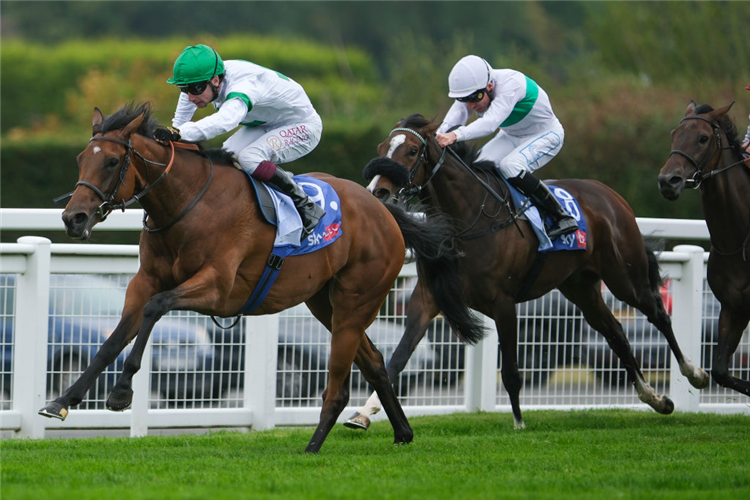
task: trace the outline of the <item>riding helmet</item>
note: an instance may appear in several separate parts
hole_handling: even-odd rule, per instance
[[[201,44],[186,47],[174,62],[173,77],[168,79],[167,83],[171,84],[182,85],[210,80],[214,76],[223,74],[225,70],[223,61],[216,51],[212,47]]]
[[[449,74],[449,92],[448,96],[451,98],[460,98],[468,96],[478,90],[486,88],[490,80],[492,68],[483,58],[473,55],[468,55],[458,61]]]

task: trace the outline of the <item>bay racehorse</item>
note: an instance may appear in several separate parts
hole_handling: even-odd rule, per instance
[[[132,377],[141,367],[141,358],[154,324],[170,310],[191,310],[207,315],[229,317],[240,312],[264,271],[274,242],[275,228],[263,219],[255,193],[244,173],[232,167],[229,153],[221,150],[215,155],[167,147],[153,140],[154,122],[149,104],[129,104],[106,119],[97,108],[93,114],[93,137],[78,157],[79,179],[62,216],[69,237],[87,240],[94,225],[104,220],[111,211],[139,200],[146,214],[139,244],[140,269],[128,285],[121,321],[78,380],[64,394],[42,408],[39,414],[64,420],[70,407],[80,403],[99,375],[135,337],[121,375],[107,399],[107,408],[120,412],[132,403]],[[450,292],[459,283],[455,258],[442,242],[451,235],[438,225],[420,222],[404,211],[385,206],[357,183],[318,173],[310,175],[331,184],[340,198],[341,221],[339,238],[316,252],[287,257],[269,293],[253,315],[279,312],[304,301],[316,318],[332,332],[328,382],[318,425],[305,451],[317,452],[349,399],[347,380],[354,361],[378,393],[392,424],[396,443],[412,442],[413,433],[389,381],[382,356],[365,334],[399,273],[408,247],[413,248],[422,267],[428,270],[434,293],[452,300],[448,306],[458,313],[456,325],[474,343],[484,333],[467,307]]]
[[[709,381],[708,375],[684,356],[677,343],[659,292],[661,279],[655,254],[646,248],[631,208],[623,198],[610,188],[594,180],[558,180],[553,185],[564,188],[577,200],[588,230],[586,250],[539,253],[537,238],[526,220],[517,218],[509,200],[506,184],[490,169],[470,169],[477,154],[460,144],[461,152],[441,148],[434,136],[439,123],[431,123],[420,115],[413,115],[398,123],[387,139],[377,146],[380,157],[370,162],[363,173],[370,182],[368,190],[385,202],[398,193],[416,195],[429,214],[448,214],[454,222],[454,241],[460,250],[464,292],[471,307],[493,319],[498,331],[502,363],[502,381],[509,395],[516,429],[524,427],[519,404],[519,395],[522,384],[518,369],[516,304],[536,298],[556,288],[581,310],[587,322],[602,334],[622,362],[641,400],[663,414],[670,414],[675,406],[667,396],[657,395],[645,380],[622,327],[601,298],[601,279],[617,298],[638,309],[663,333],[679,363],[681,371],[697,389],[705,387]],[[440,310],[420,279],[408,305],[405,332],[389,363],[388,371],[392,381],[402,369],[432,320]],[[380,408],[374,394],[365,406],[347,422],[346,426],[367,428],[369,415]]]
[[[750,381],[737,378],[729,373],[729,363],[750,320],[750,208],[748,202],[750,190],[750,167],[744,158],[735,126],[727,114],[733,103],[715,110],[711,106],[690,101],[685,116],[671,134],[671,154],[657,177],[661,194],[668,200],[676,200],[687,186],[699,190],[705,219],[710,235],[711,244],[707,272],[708,284],[721,305],[718,342],[712,359],[712,374],[716,383],[750,397]]]

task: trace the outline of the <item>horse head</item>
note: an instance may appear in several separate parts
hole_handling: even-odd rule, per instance
[[[94,110],[92,120],[93,134],[87,146],[77,157],[79,172],[78,181],[62,215],[68,237],[79,239],[88,239],[94,225],[104,220],[114,208],[125,208],[126,204],[125,200],[131,198],[136,188],[135,169],[130,169],[133,153],[132,139],[135,133],[149,124],[150,110],[147,104],[136,108],[130,105],[106,119],[98,108]]]
[[[377,146],[379,156],[368,163],[363,173],[364,178],[370,182],[366,188],[382,201],[386,202],[400,194],[405,194],[409,195],[418,192],[428,179],[428,173],[425,168],[425,157],[430,147],[440,149],[435,140],[428,144],[429,139],[433,136],[439,125],[430,122],[420,115],[415,114],[398,122],[387,138]]]
[[[733,103],[716,110],[707,105],[698,105],[691,100],[687,107],[685,116],[677,127],[671,132],[672,142],[672,150],[667,161],[660,171],[658,178],[659,189],[663,196],[669,200],[676,200],[687,186],[698,188],[704,178],[712,176],[720,165],[722,150],[729,149],[735,141],[733,124],[724,122],[729,120],[727,114]]]

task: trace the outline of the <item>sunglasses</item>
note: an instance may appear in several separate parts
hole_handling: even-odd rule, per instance
[[[487,89],[481,89],[469,95],[464,97],[458,98],[456,100],[463,103],[475,103],[481,101],[484,97]]]
[[[200,81],[202,82],[197,82],[184,85],[178,85],[179,90],[184,93],[188,93],[192,95],[199,95],[203,93],[206,89],[210,81]]]

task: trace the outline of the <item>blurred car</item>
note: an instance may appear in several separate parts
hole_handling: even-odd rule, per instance
[[[50,279],[47,399],[54,399],[70,386],[90,363],[102,344],[112,333],[119,322],[125,299],[125,291],[116,283],[96,275],[63,275],[51,274]],[[149,341],[152,345],[152,392],[165,399],[188,398],[202,398],[210,391],[214,352],[207,329],[198,323],[166,316],[155,325]],[[5,275],[0,278],[0,304],[3,388],[9,392],[12,360],[13,313],[15,298],[15,275]],[[125,359],[132,347],[132,342],[99,377],[89,393],[100,402],[83,400],[82,408],[103,407],[103,401],[121,373]],[[16,331],[16,336],[25,333]],[[16,363],[24,361],[16,359]]]
[[[298,399],[315,398],[321,395],[327,383],[331,335],[319,321],[311,315],[303,303],[280,314],[278,343],[276,397],[286,404]],[[227,376],[219,377],[215,391],[220,394],[225,394],[229,391],[241,391],[244,387],[244,328],[239,325],[228,329],[215,328],[211,333],[216,349],[216,372]],[[428,376],[436,363],[436,356],[426,340],[419,345],[401,377],[394,385],[402,392],[406,391],[422,377]],[[387,363],[403,333],[403,325],[377,318],[366,331],[369,337],[384,357]],[[368,383],[355,367],[352,377],[352,388],[366,389]]]
[[[640,312],[615,298],[609,290],[603,289],[603,295],[605,302],[622,325],[636,358],[639,362],[646,379],[652,381],[668,379],[672,359],[671,350],[664,336]],[[606,343],[600,335],[588,336],[583,334],[583,349],[586,365],[607,384],[624,384],[626,380],[626,371],[621,366],[619,359]],[[692,360],[708,371],[712,364],[713,351],[718,339],[718,316],[721,308],[719,302],[712,293],[704,293],[702,321],[702,359]],[[743,377],[747,379],[748,361],[748,347],[741,344],[735,353],[731,369],[745,371]],[[672,296],[669,289],[669,281],[662,286],[661,293],[667,312],[671,315],[672,303]]]

